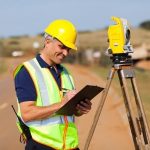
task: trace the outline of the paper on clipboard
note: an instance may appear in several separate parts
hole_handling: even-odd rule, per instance
[[[76,105],[81,101],[87,99],[91,100],[104,89],[104,88],[97,86],[91,85],[87,85],[79,91],[72,99],[56,112],[56,114],[61,115],[73,115],[75,111]]]

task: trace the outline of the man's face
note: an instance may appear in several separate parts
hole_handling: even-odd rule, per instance
[[[51,40],[47,39],[47,44],[46,46],[47,50],[47,54],[48,58],[51,62],[53,64],[58,64],[62,63],[63,59],[67,56],[68,56],[70,48],[69,48],[64,45],[59,41],[56,39]]]

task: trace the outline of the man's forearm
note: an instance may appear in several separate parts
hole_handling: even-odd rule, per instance
[[[26,122],[36,120],[44,119],[49,117],[55,113],[56,111],[62,107],[62,103],[59,103],[53,104],[50,106],[35,106],[35,105],[31,103],[32,104],[20,104],[21,111],[22,117],[25,123]]]

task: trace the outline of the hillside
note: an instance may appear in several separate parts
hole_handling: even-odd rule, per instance
[[[18,50],[22,50],[25,52],[29,53],[34,53],[36,52],[43,47],[43,37],[40,35],[36,36],[31,36],[33,37],[25,36],[18,37],[16,36],[5,39],[0,39],[0,55],[5,54],[9,54],[13,51]],[[88,48],[90,48],[98,50],[104,50],[108,48],[107,35],[107,31],[106,29],[104,30],[90,31],[84,32],[80,32],[78,33],[77,44],[79,48],[77,49],[81,50],[85,50]],[[150,30],[146,30],[139,28],[131,28],[131,42],[133,46],[134,47],[139,46],[144,43],[148,46],[149,50],[150,48]],[[34,42],[38,42],[39,43],[39,47],[37,49],[32,47]],[[5,48],[5,52],[4,50]]]

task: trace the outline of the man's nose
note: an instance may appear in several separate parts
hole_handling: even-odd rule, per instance
[[[67,49],[63,49],[63,55],[66,56],[69,54],[69,50]]]

